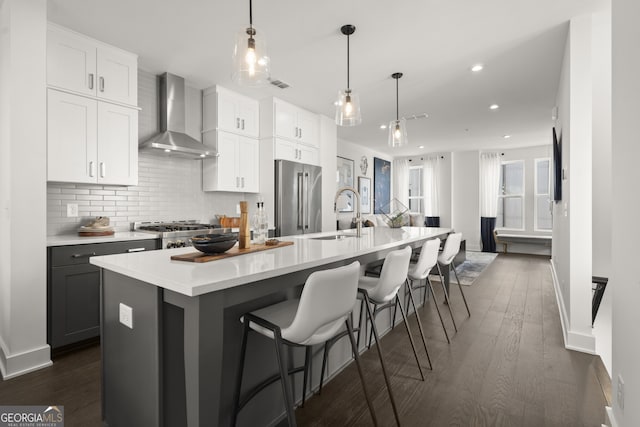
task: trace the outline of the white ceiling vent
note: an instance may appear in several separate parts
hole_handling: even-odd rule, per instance
[[[428,118],[430,116],[426,113],[423,113],[419,114],[402,117],[406,120],[412,120]]]
[[[285,89],[290,87],[290,85],[280,80],[274,79],[270,79],[270,83],[275,86],[281,89]]]

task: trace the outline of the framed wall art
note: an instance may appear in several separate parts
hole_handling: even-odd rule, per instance
[[[374,157],[374,214],[385,213],[390,213],[383,211],[389,206],[390,200],[391,169],[391,163],[386,160]]]
[[[353,160],[337,156],[337,189],[341,188],[345,186],[349,186],[354,187],[354,162]],[[341,195],[338,205],[338,212],[342,213],[345,212],[354,212],[354,196],[352,192],[346,192]]]
[[[360,204],[361,214],[371,214],[371,179],[367,177],[359,176],[358,179],[358,191],[360,194]]]

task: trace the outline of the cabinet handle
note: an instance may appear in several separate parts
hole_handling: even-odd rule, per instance
[[[245,120],[243,119],[241,120],[242,124],[242,130],[246,129],[245,128]]]
[[[236,128],[239,129],[240,127],[240,118],[236,118]]]
[[[240,183],[239,178],[240,177],[236,177],[236,187],[239,188],[240,186],[239,181]]]
[[[296,129],[296,137],[299,137],[299,128],[298,127],[294,128]]]
[[[90,160],[89,169],[89,175],[90,177],[94,177],[95,175],[95,162],[91,161]]]
[[[88,85],[89,89],[94,89],[94,75],[95,74],[91,73],[87,76],[89,76],[89,80]]]
[[[131,248],[126,251],[129,253],[145,251],[147,249],[144,247],[141,247],[137,248]]]
[[[80,258],[87,258],[92,256],[96,256],[96,253],[94,252],[90,252],[92,253],[82,253],[72,254],[71,257],[75,259]]]
[[[99,79],[100,91],[103,92],[104,92],[105,88],[104,79],[105,78],[101,76]]]
[[[302,128],[299,128],[299,138],[302,138]]]
[[[241,185],[242,183],[241,187],[244,188],[245,186],[245,178],[243,177],[241,177]]]
[[[100,162],[100,177],[103,178],[106,176],[106,164],[104,162]]]

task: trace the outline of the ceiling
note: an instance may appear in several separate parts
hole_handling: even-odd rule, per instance
[[[346,37],[339,32],[342,25],[353,24],[357,29],[351,40],[351,88],[360,95],[363,120],[360,126],[338,129],[338,138],[395,156],[414,155],[428,152],[479,149],[504,149],[550,143],[551,116],[557,90],[569,19],[604,7],[606,0],[409,0],[390,2],[366,0],[255,0],[253,6],[254,26],[267,37],[272,77],[292,85],[287,89],[271,87],[257,89],[237,87],[231,80],[232,54],[236,33],[248,25],[248,0],[48,0],[49,20],[139,55],[139,68],[155,73],[167,71],[183,76],[193,86],[201,88],[219,84],[258,99],[273,95],[315,112],[333,117],[338,90],[346,87]],[[409,117],[427,112],[429,117],[408,121],[409,146],[396,149],[386,146],[387,132],[379,127],[395,118],[395,81],[389,76],[395,72],[405,73],[399,82],[400,116]],[[481,72],[473,73],[470,69],[476,62],[485,65]],[[500,105],[498,110],[488,110],[493,103]]]

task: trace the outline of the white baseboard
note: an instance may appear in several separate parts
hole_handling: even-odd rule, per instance
[[[567,349],[595,355],[595,337],[591,334],[586,334],[569,330],[568,327],[570,324],[563,296],[560,288],[554,260],[550,258],[550,264],[553,282],[562,328],[565,347]]]
[[[615,417],[614,412],[612,407],[606,406],[605,409],[605,421],[607,426],[610,427],[619,427],[619,425],[616,420]]]
[[[7,347],[0,336],[0,373],[3,380],[7,380],[37,370],[51,366],[52,362],[50,356],[50,346],[46,345],[20,353],[14,354],[10,354]]]

